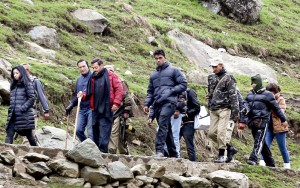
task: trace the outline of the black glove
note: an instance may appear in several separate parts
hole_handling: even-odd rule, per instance
[[[73,108],[74,107],[70,104],[65,110],[66,110],[66,116],[70,115],[71,112]]]

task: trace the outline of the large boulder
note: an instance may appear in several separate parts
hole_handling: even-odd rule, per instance
[[[262,78],[270,82],[277,82],[275,70],[268,66],[260,62],[253,60],[249,58],[245,58],[231,55],[227,53],[221,52],[197,40],[191,36],[182,32],[177,29],[175,29],[168,32],[167,34],[170,38],[174,40],[182,52],[190,61],[194,63],[198,66],[208,71],[208,72],[212,72],[212,68],[210,66],[210,60],[215,57],[219,57],[223,60],[226,70],[231,74],[235,74],[252,76],[256,74],[261,74]]]
[[[244,174],[240,173],[227,171],[223,170],[219,170],[208,174],[208,178],[214,182],[222,186],[222,187],[239,188],[248,188],[249,186],[249,181],[248,177]]]
[[[261,9],[262,11],[263,4],[261,0],[246,0],[248,1],[242,0],[203,0],[202,3],[204,7],[206,7],[213,12],[230,18],[244,24],[254,24],[258,22],[259,20]]]
[[[66,132],[65,130],[50,126],[45,126],[40,129],[36,131],[36,135],[38,139],[41,146],[42,147],[57,148],[61,149],[65,149],[66,136]],[[69,135],[68,134],[67,147],[66,149],[72,149],[73,146],[72,141],[72,137]],[[75,144],[79,143],[76,140]]]
[[[75,146],[75,148],[71,150],[69,150],[66,156],[70,159],[78,163],[88,166],[92,167],[96,167],[96,168],[103,164],[105,164],[105,162],[101,155],[101,153],[97,146],[90,138],[87,139],[81,143]]]
[[[75,178],[79,177],[79,165],[76,163],[69,161],[65,159],[59,159],[57,160],[48,162],[48,166],[54,171],[58,174],[62,176],[68,177]]]
[[[49,58],[55,58],[56,54],[57,53],[53,50],[44,48],[41,46],[33,42],[31,42],[25,41],[25,43],[28,47],[31,52],[41,55],[42,57]]]
[[[103,32],[108,26],[108,20],[102,15],[96,11],[95,10],[87,9],[78,9],[72,13],[72,16],[79,20],[85,24],[90,28],[93,33],[103,33]]]
[[[28,33],[32,40],[41,45],[45,46],[49,48],[59,48],[60,46],[57,40],[57,33],[55,29],[46,27],[47,26],[36,26]]]
[[[110,175],[106,168],[107,167],[92,168],[88,166],[86,166],[82,168],[80,172],[80,177],[85,178],[83,179],[87,182],[89,182],[93,185],[103,185],[107,184],[110,178]]]

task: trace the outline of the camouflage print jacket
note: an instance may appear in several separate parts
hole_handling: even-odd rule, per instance
[[[235,78],[231,75],[227,74],[225,70],[223,70],[223,74],[218,75],[214,74],[208,76],[208,104],[209,110],[214,111],[220,109],[222,109],[227,108],[232,110],[231,116],[231,120],[234,116],[238,116],[239,112],[239,108],[237,95],[236,86],[236,82]],[[221,83],[218,85],[218,83],[221,79]],[[218,86],[216,89],[217,84]]]

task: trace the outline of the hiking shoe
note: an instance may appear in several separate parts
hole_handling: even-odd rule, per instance
[[[248,159],[247,164],[255,166],[253,165],[257,165],[257,163],[251,160],[249,160]]]
[[[161,152],[157,152],[154,157],[164,157],[164,154]]]
[[[225,162],[228,163],[232,161],[233,157],[238,151],[237,149],[232,146],[228,148],[227,151],[227,158]]]
[[[214,159],[214,163],[225,163],[225,157],[223,156],[218,156],[218,157],[215,161]]]

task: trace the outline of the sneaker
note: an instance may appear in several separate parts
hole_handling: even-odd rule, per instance
[[[228,148],[227,151],[227,158],[225,162],[228,163],[232,161],[233,157],[238,151],[237,149],[232,146]]]
[[[164,154],[161,152],[157,152],[155,155],[155,157],[164,157]]]
[[[214,163],[225,163],[225,157],[223,156],[218,156],[218,157],[215,161],[214,159]]]
[[[247,164],[252,165],[257,165],[257,163],[251,160],[249,160],[248,159]]]

